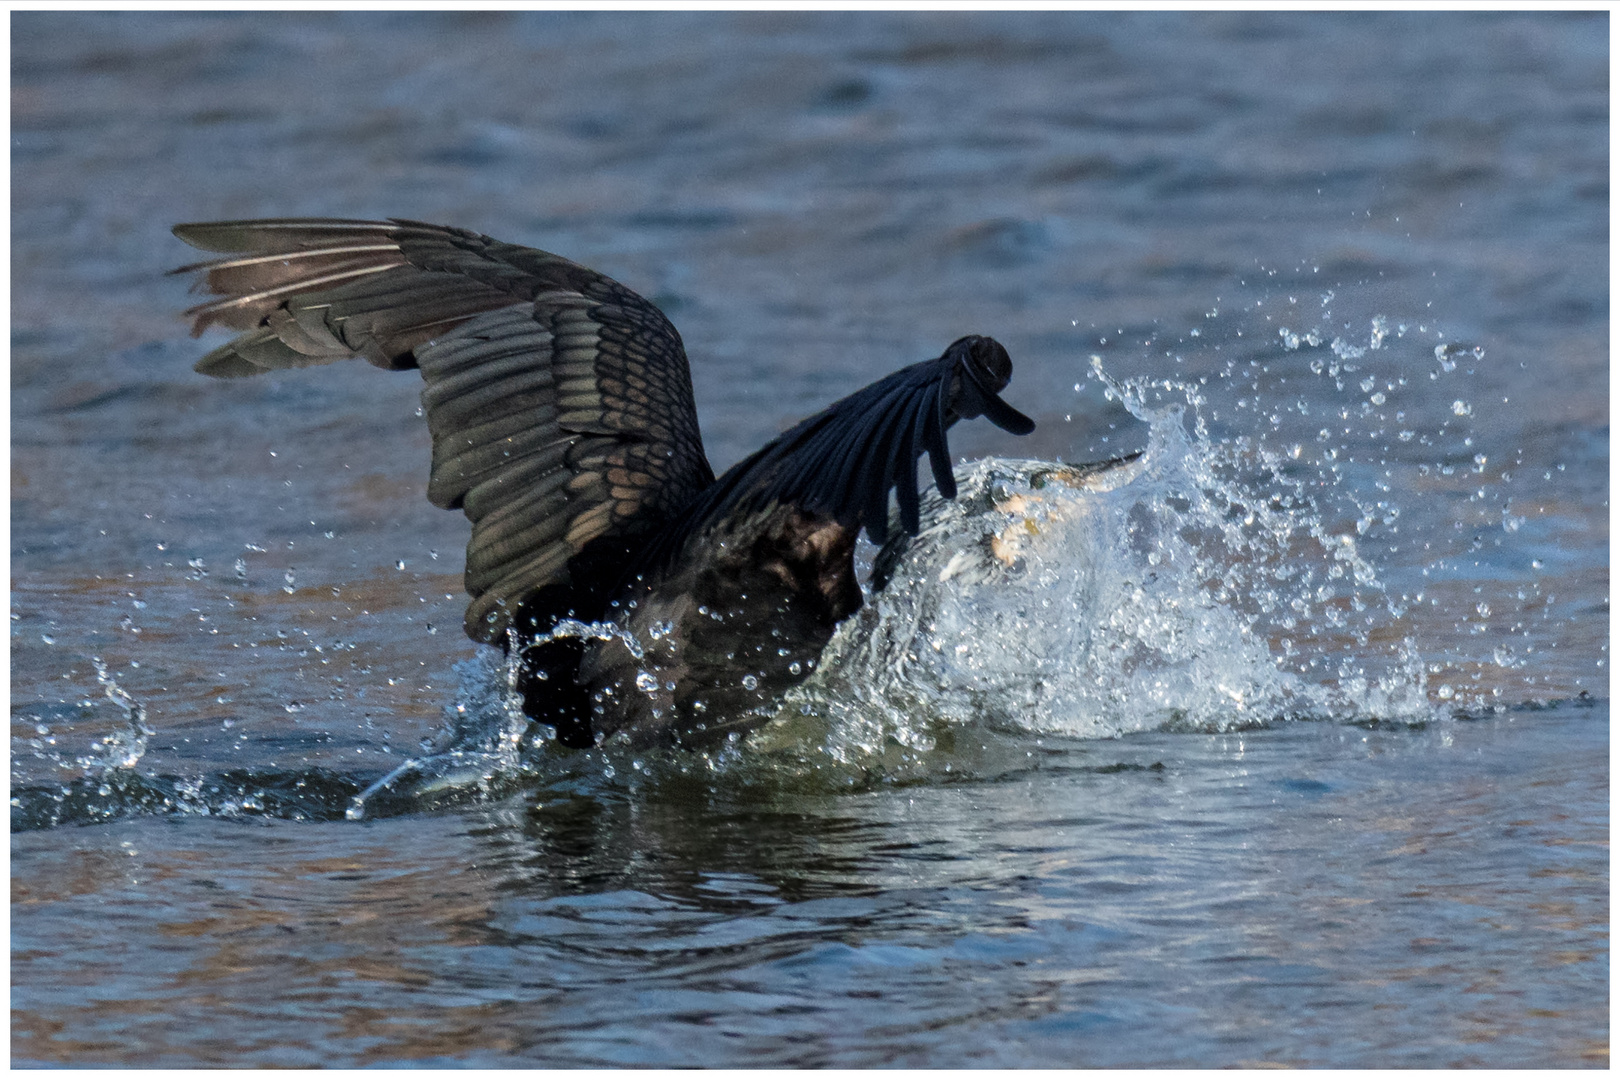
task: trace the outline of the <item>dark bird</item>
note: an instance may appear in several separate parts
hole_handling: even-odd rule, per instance
[[[520,654],[519,683],[526,714],[575,748],[614,736],[636,745],[705,746],[762,723],[782,692],[808,675],[837,624],[863,603],[852,556],[861,527],[881,546],[891,535],[890,491],[906,536],[920,530],[917,460],[926,451],[938,491],[956,497],[945,431],[958,420],[982,415],[1012,434],[1027,434],[1035,424],[997,396],[1012,375],[1008,352],[988,336],[961,337],[939,357],[896,371],[805,420],[715,479],[702,446],[685,352],[679,334],[659,309],[619,283],[559,256],[463,230],[402,220],[275,219],[177,225],[173,233],[194,247],[226,256],[174,270],[199,274],[196,288],[220,296],[188,310],[194,337],[215,323],[242,333],[196,363],[201,374],[230,378],[363,356],[382,369],[419,369],[433,448],[428,497],[439,508],[462,509],[473,525],[466,556],[467,635]]]

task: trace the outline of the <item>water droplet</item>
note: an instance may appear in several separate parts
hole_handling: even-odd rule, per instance
[[[638,673],[636,680],[637,687],[644,692],[651,693],[655,692],[658,688],[658,683],[656,677],[647,672],[643,671]]]
[[[746,690],[753,691],[757,689],[759,684],[757,677],[752,674],[748,674],[742,680],[742,685]]]

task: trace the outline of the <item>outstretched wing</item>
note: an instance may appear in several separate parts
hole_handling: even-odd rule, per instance
[[[937,488],[948,499],[956,496],[946,432],[957,420],[983,415],[1008,432],[1021,435],[1032,431],[1035,423],[997,396],[1011,378],[1011,362],[1004,348],[991,338],[973,336],[958,340],[939,358],[902,369],[837,402],[803,422],[732,468],[660,537],[652,553],[654,560],[672,558],[685,539],[702,534],[735,512],[786,503],[832,519],[851,529],[865,528],[872,541],[883,546],[888,536],[890,491],[896,495],[903,531],[914,536],[920,529],[917,460],[926,451]]]
[[[585,565],[619,563],[713,482],[702,448],[686,358],[679,334],[658,309],[619,283],[553,254],[499,242],[469,231],[398,220],[283,219],[179,225],[173,232],[187,243],[228,257],[180,268],[200,275],[198,287],[221,297],[188,310],[196,335],[215,323],[244,333],[199,360],[197,371],[217,377],[237,377],[361,356],[386,369],[419,368],[425,383],[422,398],[434,443],[428,495],[437,506],[463,509],[474,526],[467,554],[467,633],[475,640],[500,644],[520,607],[531,619],[578,606],[583,617],[601,581]]]

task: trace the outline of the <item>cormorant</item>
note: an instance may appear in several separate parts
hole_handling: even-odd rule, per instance
[[[419,369],[433,446],[428,498],[440,508],[461,508],[473,524],[465,568],[468,637],[521,653],[519,685],[528,717],[554,727],[562,744],[578,747],[615,736],[634,745],[705,746],[761,723],[779,694],[808,675],[836,626],[863,603],[852,557],[860,528],[881,546],[890,534],[889,491],[895,491],[900,529],[912,536],[920,529],[916,461],[926,451],[939,493],[956,496],[945,431],[957,420],[982,415],[1009,432],[1025,435],[1035,424],[997,396],[1012,375],[1007,350],[988,336],[963,336],[936,358],[901,369],[809,417],[716,479],[703,451],[682,338],[659,309],[621,284],[561,257],[463,230],[405,220],[267,219],[177,225],[174,234],[194,247],[226,256],[173,270],[200,274],[195,288],[220,296],[188,310],[194,337],[215,323],[243,333],[198,361],[197,372],[227,379],[363,356],[385,370]],[[622,633],[592,637],[558,623],[614,623]]]

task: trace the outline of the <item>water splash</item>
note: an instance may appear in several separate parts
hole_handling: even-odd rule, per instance
[[[1416,649],[1399,628],[1400,614],[1357,544],[1363,508],[1347,517],[1290,475],[1291,458],[1243,435],[1216,441],[1205,424],[1200,388],[1170,379],[1117,381],[1093,358],[1093,377],[1148,428],[1141,454],[1093,466],[986,458],[963,471],[956,500],[925,496],[923,533],[880,553],[874,568],[880,587],[830,641],[815,675],[788,694],[771,725],[712,754],[624,758],[614,751],[560,752],[527,724],[513,690],[516,667],[494,652],[463,672],[463,703],[443,752],[403,766],[356,800],[355,818],[399,797],[435,802],[466,791],[506,790],[520,779],[633,776],[657,769],[852,783],[932,778],[1028,767],[1032,744],[1045,737],[1089,739],[1164,728],[1222,731],[1292,719],[1425,721],[1433,718]],[[610,624],[563,624],[551,635],[605,640],[625,633]]]
[[[78,770],[82,774],[60,783],[12,787],[10,803],[11,831],[105,822],[137,814],[176,813],[231,816],[269,814],[296,818],[320,816],[322,777],[232,770],[209,778],[143,775],[135,769],[146,755],[149,740],[155,733],[147,722],[145,706],[115,680],[103,658],[89,658],[103,693],[123,713],[123,724],[92,743],[92,752],[69,760],[56,753],[48,755],[62,770]],[[87,699],[77,704],[82,710],[93,703]],[[41,735],[50,730],[40,723]]]
[[[1239,619],[1247,635],[1266,641],[1274,665],[1299,679],[1285,713],[1327,719],[1428,718],[1423,670],[1414,641],[1403,628],[1404,608],[1390,596],[1371,561],[1361,553],[1360,538],[1376,525],[1392,526],[1400,511],[1387,500],[1369,504],[1347,488],[1338,470],[1309,482],[1295,467],[1301,448],[1275,449],[1245,434],[1214,441],[1201,412],[1206,403],[1198,387],[1173,380],[1114,381],[1093,356],[1093,372],[1108,394],[1150,427],[1149,461],[1159,464],[1144,477],[1146,483],[1129,493],[1132,513],[1143,513],[1156,523],[1183,567],[1183,584]],[[1380,319],[1375,319],[1372,348],[1378,348]]]
[[[1093,466],[986,458],[961,470],[957,500],[925,495],[922,535],[879,553],[869,603],[836,632],[813,676],[787,695],[771,724],[710,754],[636,754],[610,749],[566,751],[523,715],[514,655],[487,648],[457,667],[462,684],[440,739],[385,775],[211,777],[207,790],[177,778],[147,778],[121,800],[132,807],[211,813],[278,813],[363,819],[573,785],[622,787],[675,775],[723,773],[733,781],[837,785],[939,780],[1030,767],[1044,739],[1097,739],[1156,729],[1229,730],[1293,719],[1424,721],[1436,716],[1402,612],[1357,544],[1368,527],[1399,512],[1385,502],[1367,507],[1346,489],[1337,470],[1309,472],[1293,453],[1246,434],[1212,437],[1202,387],[1172,379],[1115,380],[1093,356],[1092,374],[1108,396],[1146,424],[1147,446],[1137,455]],[[96,771],[130,777],[148,736],[140,706],[98,665],[98,682],[125,713],[129,733],[107,741]],[[620,626],[569,620],[537,639],[620,640],[637,657],[642,644]],[[58,797],[48,820],[60,820],[67,805]]]
[[[1138,458],[1086,467],[991,459],[975,463],[960,480],[957,501],[927,500],[928,528],[897,558],[890,583],[829,644],[820,673],[791,694],[775,725],[753,736],[756,749],[804,768],[898,778],[991,767],[1034,736],[1105,737],[1152,729],[1230,730],[1288,719],[1424,721],[1433,718],[1416,649],[1396,628],[1400,614],[1357,546],[1355,526],[1329,527],[1330,517],[1302,483],[1286,475],[1287,457],[1242,437],[1215,443],[1204,423],[1198,388],[1171,380],[1115,381],[1093,357],[1093,371],[1108,393],[1148,425],[1148,445]]]
[[[90,657],[98,684],[102,686],[105,696],[120,708],[125,718],[124,730],[110,732],[98,742],[101,753],[78,760],[80,766],[94,773],[133,769],[145,755],[149,739],[154,733],[146,722],[144,705],[120,686],[109,673],[105,662],[99,657]]]
[[[355,795],[345,813],[349,821],[501,796],[532,780],[547,764],[547,750],[555,733],[531,722],[523,712],[519,687],[521,643],[515,631],[509,630],[507,652],[481,647],[474,658],[456,665],[460,686],[456,704],[448,710],[445,735],[421,758],[411,758]],[[638,659],[645,653],[641,644],[628,630],[611,623],[562,619],[549,632],[535,635],[526,643],[530,646],[561,639],[618,640]],[[580,766],[589,755],[579,757],[567,768]]]

